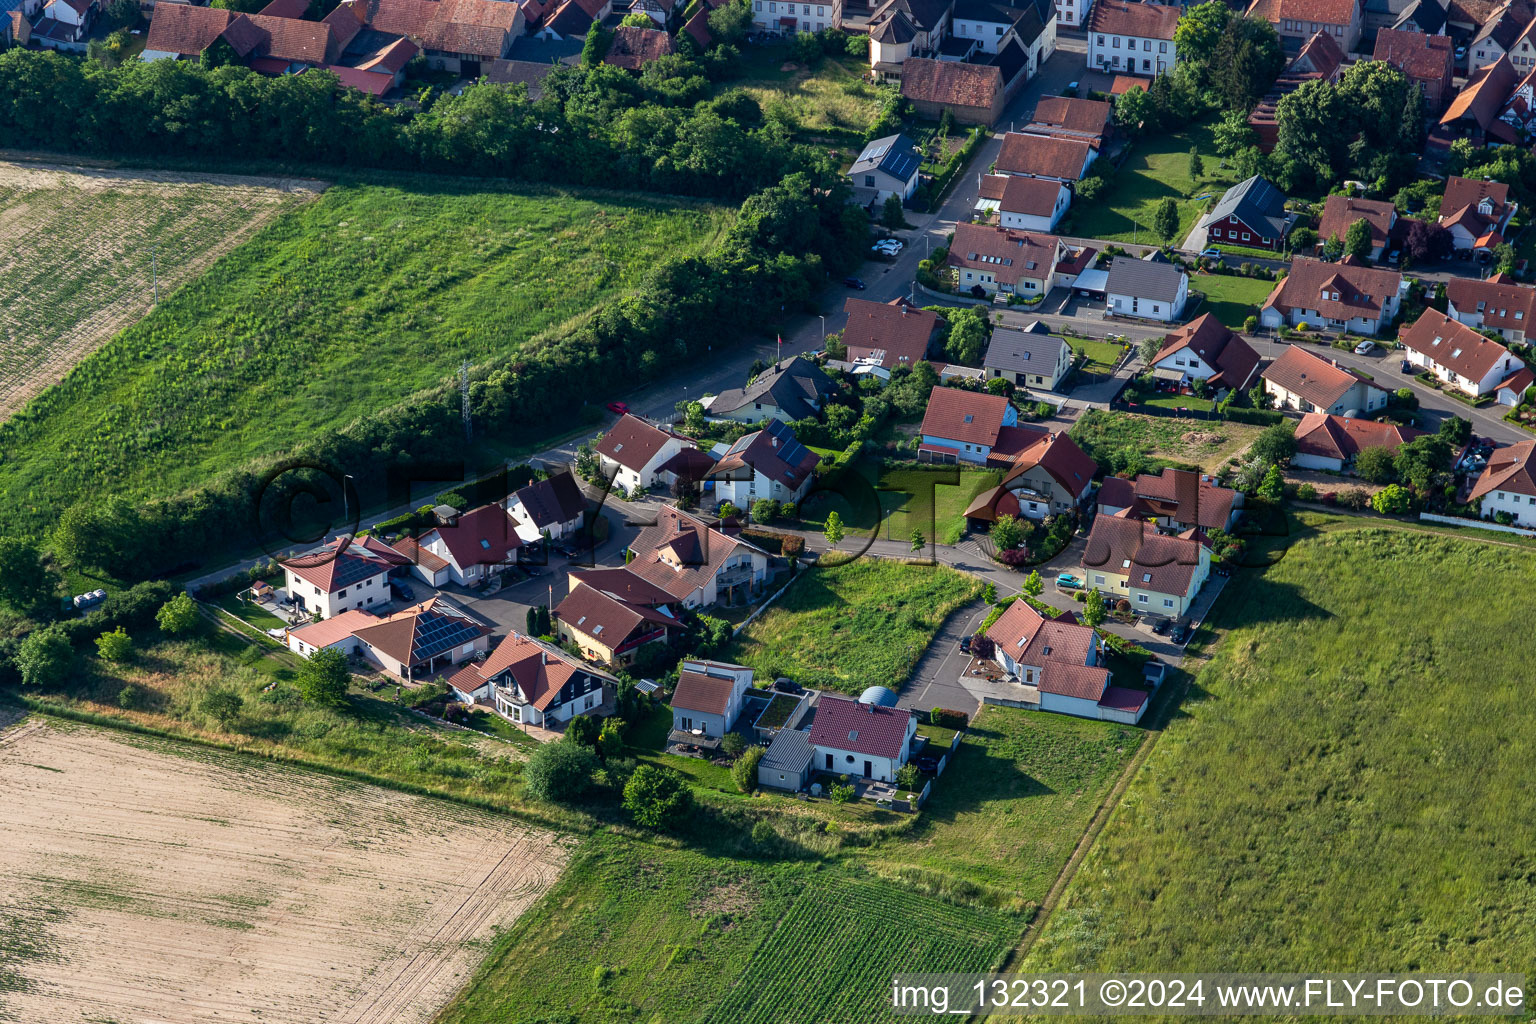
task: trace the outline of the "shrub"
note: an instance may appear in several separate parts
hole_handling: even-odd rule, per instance
[[[1401,515],[1409,512],[1412,505],[1412,495],[1407,489],[1398,484],[1391,484],[1376,493],[1370,500],[1371,507],[1379,513],[1386,514]]]
[[[114,630],[102,633],[95,641],[99,656],[108,662],[120,663],[128,661],[134,653],[134,647],[132,639],[121,625]]]
[[[765,748],[754,745],[743,752],[732,765],[731,770],[732,778],[738,789],[744,793],[752,792],[757,787],[757,767],[765,753]]]
[[[968,713],[961,711],[936,707],[930,711],[929,720],[931,724],[937,727],[957,730],[966,728],[968,723]]]
[[[1337,493],[1336,501],[1346,507],[1358,511],[1370,507],[1371,499],[1370,493],[1363,488],[1356,487],[1346,489]]]
[[[982,600],[989,605],[997,604],[997,596],[995,584],[989,581],[985,584],[982,595]]]
[[[244,699],[234,688],[226,686],[217,686],[208,690],[198,702],[199,711],[218,722],[221,727],[227,729],[238,719],[244,704]]]
[[[592,775],[598,763],[595,753],[589,748],[578,744],[561,741],[542,745],[531,754],[524,767],[523,775],[527,794],[534,799],[550,803],[569,804],[583,797],[592,787]]]
[[[897,770],[895,779],[896,783],[900,788],[910,791],[917,790],[921,781],[921,773],[915,764],[907,763]]]
[[[73,652],[65,631],[59,623],[44,628],[35,630],[22,640],[15,656],[15,663],[23,684],[28,686],[51,687],[63,683],[68,673]]]
[[[729,756],[734,757],[740,756],[746,748],[746,742],[741,734],[733,731],[728,733],[722,738],[721,745],[722,751]]]
[[[197,625],[198,613],[195,603],[189,595],[184,592],[178,594],[160,608],[156,615],[156,622],[162,632],[172,636],[183,635],[191,631]]]
[[[997,560],[1002,564],[1008,567],[1017,569],[1029,564],[1029,554],[1024,548],[1011,548],[997,552]]]
[[[295,679],[295,687],[306,702],[322,706],[341,706],[345,704],[348,680],[350,676],[344,654],[332,648],[318,650],[300,666]]]
[[[126,710],[137,710],[142,708],[147,704],[148,692],[141,686],[131,683],[127,683],[119,691],[117,698],[118,706]]]
[[[833,803],[841,804],[852,800],[856,795],[856,788],[850,784],[834,784],[829,788],[828,795]]]
[[[1314,501],[1317,497],[1317,492],[1314,486],[1308,483],[1303,483],[1298,486],[1296,495],[1299,500],[1308,501]]]
[[[645,827],[660,830],[669,830],[678,827],[692,810],[694,805],[692,791],[676,772],[650,764],[641,764],[630,777],[624,788],[623,803],[636,823]]]

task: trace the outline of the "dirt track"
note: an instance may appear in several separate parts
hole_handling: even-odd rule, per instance
[[[31,719],[0,733],[0,975],[0,1020],[36,1023],[109,1019],[124,1024],[260,1021],[269,1024],[407,1024],[428,1021],[475,969],[495,928],[507,926],[556,879],[568,854],[555,835],[454,805],[173,742]]]

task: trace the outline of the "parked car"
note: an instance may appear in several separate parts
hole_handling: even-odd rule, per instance
[[[970,634],[960,638],[959,648],[962,653],[968,653],[971,651],[973,638]]]
[[[411,601],[413,598],[413,592],[409,584],[403,581],[391,580],[390,585],[392,596],[403,601]]]
[[[778,692],[797,695],[804,692],[803,686],[786,677],[780,677],[775,680],[772,689]]]
[[[1056,580],[1057,585],[1061,587],[1074,588],[1080,588],[1084,585],[1081,580],[1075,576],[1069,573],[1060,573]]]
[[[1375,342],[1368,339],[1361,341],[1354,349],[1355,354],[1360,355],[1368,355],[1373,353],[1376,348]]]
[[[1207,258],[1222,259],[1222,252],[1217,248],[1213,247],[1208,247],[1199,253],[1199,258]]]
[[[866,287],[865,283],[859,278],[850,276],[845,278],[843,282],[846,288],[858,290],[864,290]]]
[[[1412,364],[1406,359],[1400,361],[1400,372],[1407,374],[1413,374],[1414,370]]]
[[[1456,47],[1454,54],[1456,62],[1464,61],[1467,51],[1466,46],[1465,45]]]
[[[608,411],[621,416],[629,413],[629,408],[626,403],[618,401],[608,402],[606,407]]]
[[[1080,84],[1078,81],[1073,81],[1068,84],[1067,88],[1075,94],[1079,90]]]
[[[1388,263],[1392,265],[1397,265],[1401,259],[1401,250],[1392,250],[1387,256]]]
[[[1188,622],[1180,622],[1170,635],[1171,641],[1176,644],[1181,645],[1185,644],[1189,639],[1192,633],[1192,629]]]
[[[1153,627],[1154,634],[1159,635],[1168,635],[1171,631],[1173,623],[1172,619],[1162,618]]]

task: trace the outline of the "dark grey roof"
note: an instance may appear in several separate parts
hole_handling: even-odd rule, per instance
[[[917,36],[917,30],[904,13],[898,11],[891,17],[880,23],[871,33],[871,38],[876,42],[891,45],[897,45],[911,41]]]
[[[955,36],[947,36],[941,43],[939,49],[941,55],[962,60],[967,57],[980,45],[978,40],[974,38]]]
[[[1445,25],[1447,17],[1445,8],[1436,0],[1414,0],[1402,9],[1391,28],[1398,29],[1415,27],[1427,35],[1438,34]]]
[[[587,509],[587,503],[570,471],[564,471],[546,479],[532,483],[517,491],[515,496],[525,509],[534,525],[541,528],[573,520]]]
[[[784,729],[777,733],[759,763],[759,767],[772,770],[798,774],[809,765],[814,753],[809,734],[805,731]]]
[[[1005,85],[1011,81],[1027,67],[1027,55],[1017,41],[1010,39],[1008,43],[993,57],[991,63],[999,69]],[[1035,23],[1033,18],[1031,24]]]
[[[1262,177],[1256,175],[1228,189],[1213,209],[1202,221],[1202,225],[1216,223],[1230,216],[1267,238],[1280,238],[1284,236],[1286,213],[1284,209],[1285,195],[1275,186]]]
[[[791,357],[781,361],[762,373],[745,388],[725,390],[710,403],[709,413],[717,415],[733,412],[752,403],[764,401],[764,396],[790,420],[804,419],[815,414],[816,406],[810,404],[836,392],[835,385],[815,362],[797,357]]]
[[[1170,264],[1153,262],[1126,257],[1116,257],[1109,267],[1106,293],[1126,295],[1144,299],[1172,302],[1176,300],[1184,273]]]
[[[1013,372],[1032,372],[1048,375],[1053,374],[1062,346],[1067,345],[1062,339],[1045,334],[1034,333],[1008,327],[995,328],[982,365],[989,369],[996,368]]]
[[[867,144],[849,171],[853,176],[877,169],[903,182],[909,181],[917,172],[921,162],[914,143],[903,132],[874,140]]]
[[[928,31],[934,30],[950,9],[951,0],[886,0],[871,14],[871,23],[877,20],[883,20],[887,15],[897,12],[904,14],[912,25],[921,30]]]

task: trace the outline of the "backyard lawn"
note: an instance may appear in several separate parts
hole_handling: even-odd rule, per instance
[[[1208,472],[1218,468],[1230,458],[1248,447],[1264,428],[1260,426],[1223,421],[1208,421],[1148,416],[1116,411],[1088,410],[1069,431],[1071,437],[1090,454],[1103,456],[1126,447],[1132,447],[1154,460],[1160,459],[1196,465]]]
[[[1070,214],[1072,235],[1114,241],[1154,244],[1158,241],[1151,229],[1155,208],[1165,197],[1175,198],[1179,213],[1179,230],[1170,241],[1179,246],[1202,214],[1208,201],[1194,196],[1219,195],[1233,183],[1230,173],[1218,169],[1221,162],[1212,145],[1210,124],[1200,123],[1180,131],[1137,141],[1124,164],[1109,180],[1100,201],[1075,204]],[[1189,150],[1198,146],[1206,173],[1198,182],[1190,175]]]
[[[1076,338],[1066,338],[1076,356],[1084,356],[1088,359],[1079,369],[1084,372],[1105,376],[1111,374],[1124,353],[1125,346],[1114,342],[1098,341]]]
[[[1190,281],[1190,289],[1205,293],[1207,299],[1194,314],[1213,313],[1221,323],[1234,330],[1242,330],[1246,317],[1258,314],[1258,309],[1275,287],[1274,281],[1232,275],[1200,274]]]
[[[784,596],[738,637],[725,659],[752,666],[762,678],[787,676],[806,687],[856,694],[872,684],[899,690],[946,616],[980,594],[979,581],[941,565],[917,565],[865,557],[832,567],[807,569]]]
[[[1284,556],[1265,569],[1241,573],[1215,608],[1213,624],[1228,631],[1126,794],[1021,968],[1030,971],[1522,971],[1536,961],[1536,786],[1528,644],[1487,641],[1529,634],[1529,585],[1536,557],[1522,549],[1343,522],[1320,534],[1298,519],[1298,531]],[[1453,594],[1452,614],[1422,614],[1445,604]]]
[[[964,511],[975,496],[1002,479],[999,471],[949,466],[883,468],[867,458],[822,483],[800,505],[800,520],[805,529],[822,529],[829,511],[837,511],[849,535],[867,538],[873,530],[880,539],[910,541],[914,528],[922,532],[926,542],[957,543],[964,529]]]

